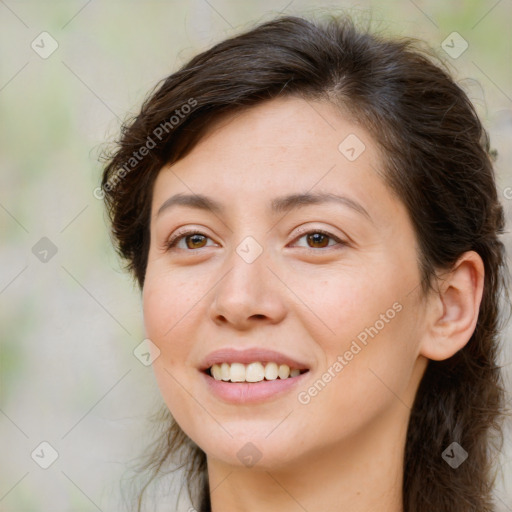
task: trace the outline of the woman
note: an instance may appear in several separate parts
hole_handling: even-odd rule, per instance
[[[142,290],[145,331],[153,352],[155,375],[168,411],[165,435],[146,460],[153,477],[182,461],[193,505],[200,511],[255,510],[462,512],[492,510],[493,448],[499,438],[505,397],[498,365],[498,299],[507,289],[504,249],[498,238],[505,224],[496,191],[488,138],[467,96],[435,60],[412,39],[391,40],[356,28],[348,17],[317,24],[297,17],[282,17],[219,44],[197,56],[158,86],[144,103],[139,114],[123,127],[120,141],[106,162],[102,183],[116,245]]]

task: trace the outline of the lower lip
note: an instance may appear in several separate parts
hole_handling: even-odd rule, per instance
[[[256,403],[279,397],[286,392],[294,389],[299,383],[303,382],[305,377],[310,371],[301,374],[295,377],[284,379],[279,378],[269,381],[264,380],[259,382],[251,383],[244,382],[240,383],[234,383],[215,379],[204,372],[201,372],[211,392],[219,398],[229,403],[240,404]]]

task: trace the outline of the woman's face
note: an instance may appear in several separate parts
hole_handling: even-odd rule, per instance
[[[419,352],[424,321],[415,236],[405,207],[395,198],[377,173],[384,167],[374,142],[365,130],[347,121],[331,104],[288,97],[264,103],[218,122],[184,159],[162,169],[155,182],[151,218],[151,241],[143,295],[145,333],[161,352],[152,365],[166,405],[185,433],[213,460],[229,464],[256,464],[270,468],[315,458],[322,450],[355,449],[358,441],[375,438],[376,432],[391,432],[405,428],[416,389],[426,364]],[[211,353],[225,350],[214,362],[263,363],[246,370],[247,379],[259,379],[263,369],[271,380],[279,366],[288,360],[302,372],[299,376],[258,382],[234,382],[222,380],[244,378],[238,372],[246,366],[225,365],[219,381],[203,372]],[[201,201],[166,202],[177,195],[206,196],[216,207],[205,208]],[[193,233],[178,239],[168,248],[169,239],[187,232]]]

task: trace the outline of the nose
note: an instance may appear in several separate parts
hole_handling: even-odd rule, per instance
[[[265,255],[265,251],[254,261],[248,263],[234,251],[227,262],[223,276],[214,288],[213,299],[210,308],[210,315],[213,321],[219,325],[228,325],[239,330],[248,330],[257,325],[268,324],[276,324],[282,321],[286,315],[285,287],[267,266],[269,262]]]

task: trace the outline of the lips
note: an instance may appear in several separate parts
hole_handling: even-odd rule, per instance
[[[234,405],[262,404],[282,399],[303,383],[309,374],[311,365],[277,351],[255,347],[250,349],[240,350],[229,348],[219,349],[207,355],[200,365],[202,379],[209,393],[220,401]],[[289,372],[289,377],[283,379],[279,377],[273,380],[245,381],[230,381],[218,380],[212,376],[208,370],[214,365],[221,365],[225,367],[222,363],[227,363],[233,367],[235,362],[246,366],[256,362],[261,364],[276,363],[280,368],[286,365],[286,373]],[[290,368],[301,371],[296,375],[291,375]]]
[[[255,362],[268,363],[273,362],[279,364],[285,364],[292,368],[303,370],[309,370],[309,366],[305,363],[279,352],[261,348],[255,348],[242,350],[238,350],[230,348],[226,348],[217,350],[211,353],[204,359],[199,368],[201,371],[206,372],[213,364],[232,363],[236,363],[249,364]]]

